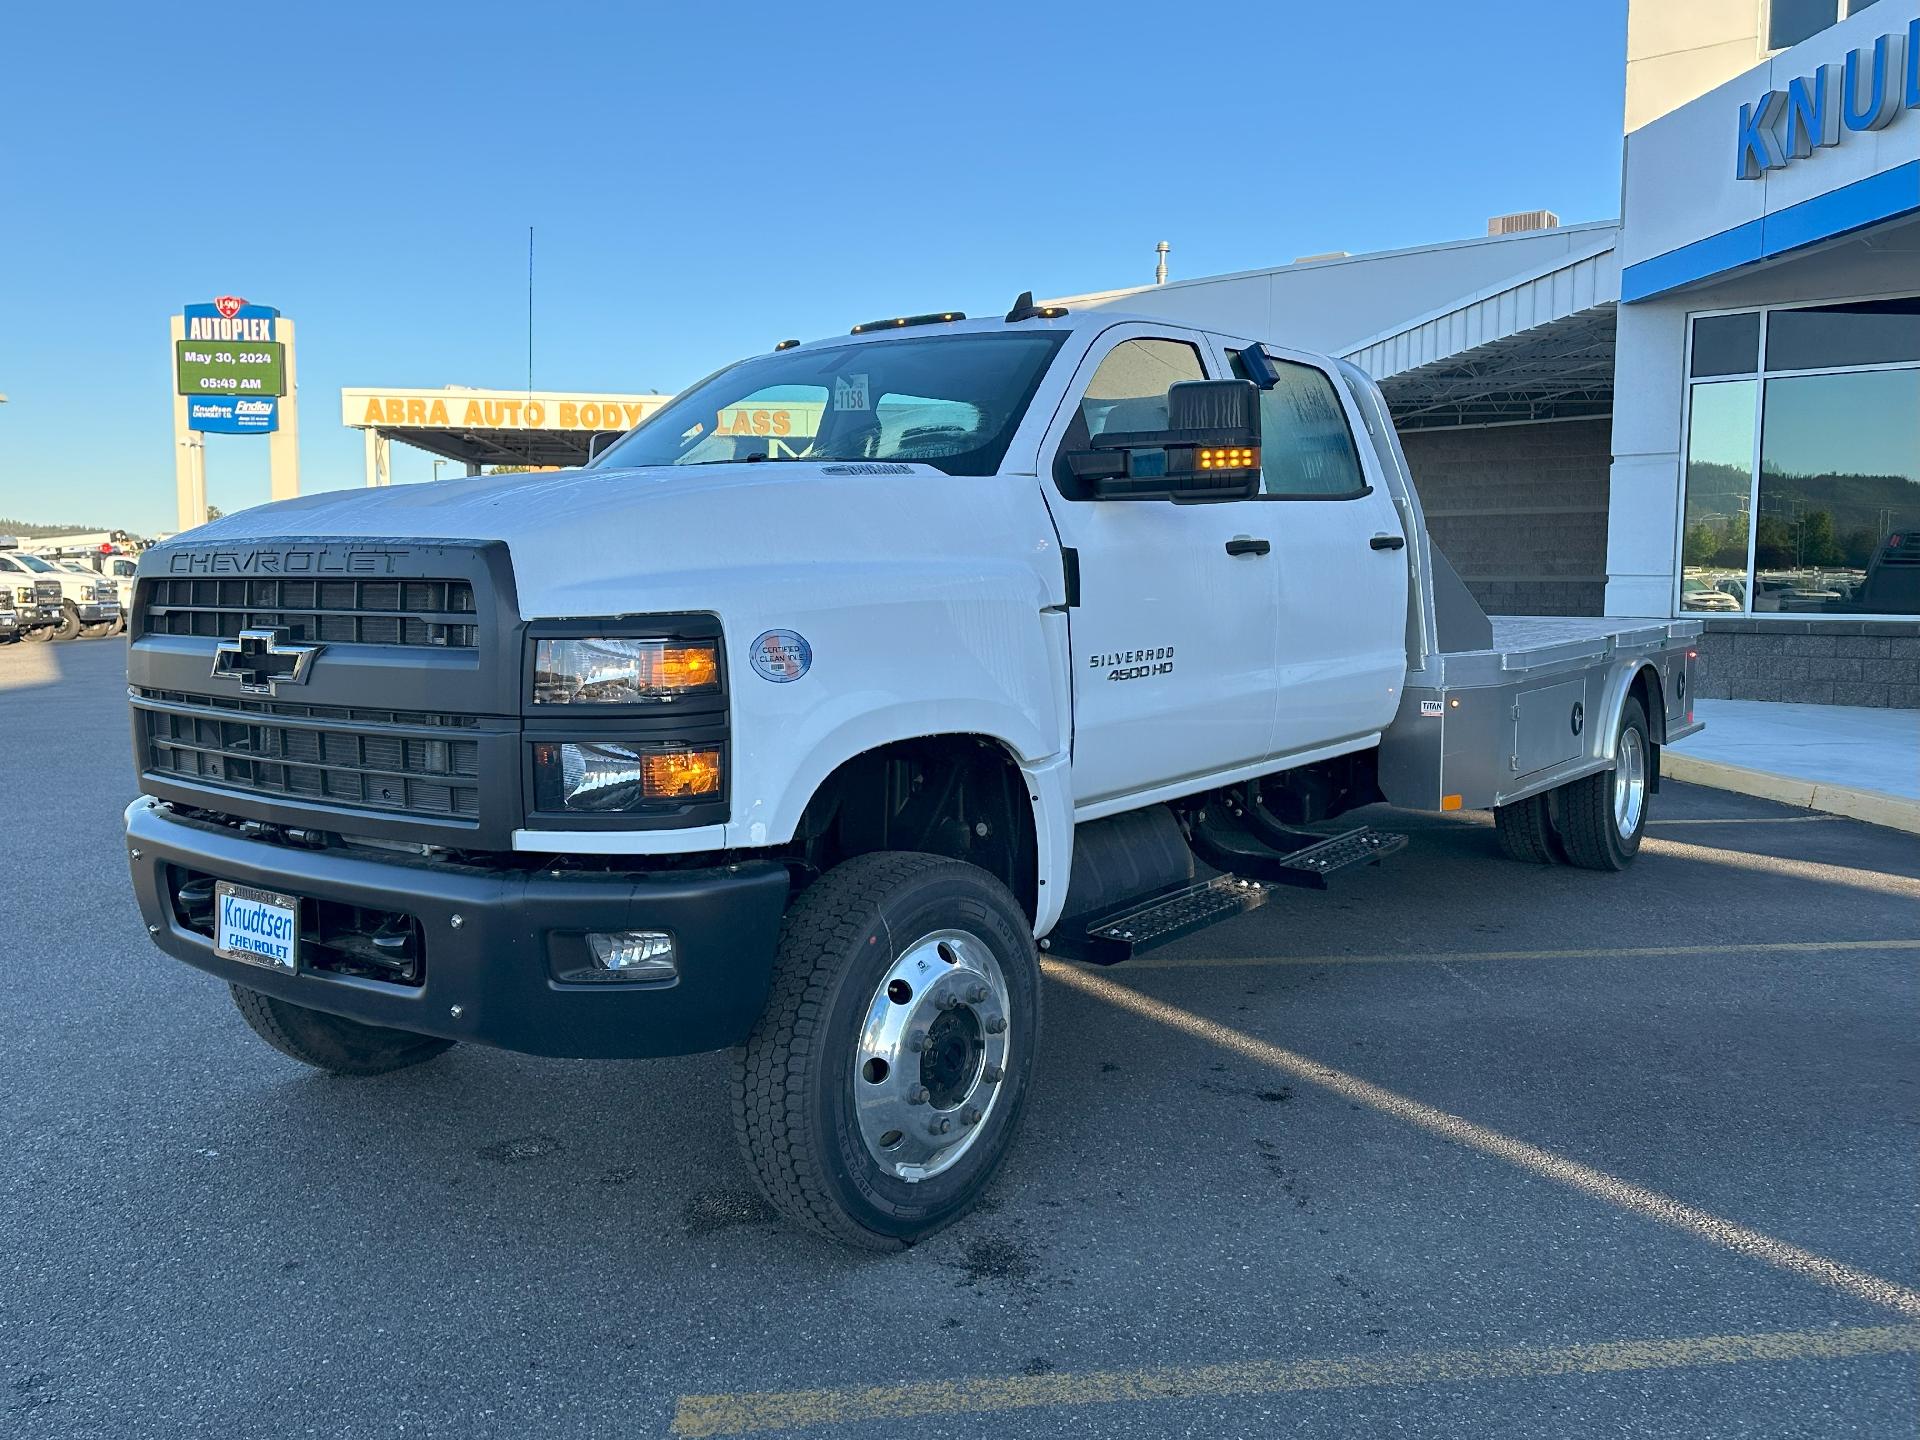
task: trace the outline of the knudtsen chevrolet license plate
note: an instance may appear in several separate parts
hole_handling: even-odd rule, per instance
[[[288,972],[297,972],[298,928],[298,901],[292,896],[220,881],[216,886],[216,952],[221,956]]]

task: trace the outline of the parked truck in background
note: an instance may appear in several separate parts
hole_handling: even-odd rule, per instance
[[[55,638],[64,624],[63,588],[58,580],[47,578],[26,563],[20,554],[16,536],[0,536],[0,583],[11,598],[16,618],[16,638],[32,641],[46,641]]]
[[[76,573],[37,554],[15,548],[5,558],[16,571],[22,570],[32,575],[37,583],[51,582],[57,587],[59,611],[52,638],[64,640],[79,637],[98,638],[112,633],[120,627],[121,609],[117,591],[113,583],[91,572]]]
[[[129,665],[141,797],[126,814],[138,905],[158,946],[228,982],[243,1017],[271,1046],[332,1073],[371,1074],[426,1060],[461,1040],[556,1056],[643,1057],[728,1049],[736,1133],[755,1179],[782,1214],[822,1235],[881,1249],[907,1243],[965,1213],[1004,1156],[1028,1096],[1040,1031],[1042,957],[1110,963],[1393,854],[1405,837],[1330,821],[1381,801],[1428,811],[1491,809],[1508,855],[1617,871],[1639,851],[1663,745],[1692,731],[1693,620],[1488,619],[1434,547],[1380,391],[1348,364],[1187,325],[1035,306],[1026,295],[1003,320],[910,316],[746,360],[695,386],[584,469],[311,496],[247,510],[147,551],[138,570]]]

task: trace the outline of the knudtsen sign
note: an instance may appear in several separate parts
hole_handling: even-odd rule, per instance
[[[1770,90],[1758,102],[1740,106],[1736,151],[1736,174],[1743,179],[1756,179],[1813,154],[1816,149],[1837,146],[1848,133],[1865,133],[1885,129],[1904,111],[1920,109],[1920,22],[1917,18],[1906,31],[1882,35],[1870,46],[1851,50],[1844,63],[1819,65],[1812,74],[1793,78],[1784,90]]]

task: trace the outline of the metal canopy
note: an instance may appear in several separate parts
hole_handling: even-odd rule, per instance
[[[463,430],[377,426],[381,435],[448,459],[481,466],[507,465],[570,466],[584,464],[594,432],[581,431],[485,429]]]
[[[1397,424],[1404,429],[1610,416],[1613,405],[1615,345],[1615,308],[1610,305],[1566,317],[1539,328],[1476,347],[1444,360],[1382,379],[1382,389]]]
[[[1609,229],[1590,247],[1353,346],[1344,356],[1378,379],[1398,425],[1408,428],[1508,423],[1609,415],[1612,409],[1616,311],[1620,277],[1613,249],[1615,232]]]

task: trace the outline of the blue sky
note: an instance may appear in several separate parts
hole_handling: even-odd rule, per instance
[[[20,6],[8,17],[0,111],[0,414],[0,516],[168,530],[174,515],[167,316],[223,292],[275,306],[298,323],[305,490],[361,484],[361,437],[338,424],[341,386],[523,386],[526,379],[526,228],[538,227],[535,384],[552,389],[674,391],[738,355],[884,314],[953,307],[990,314],[1023,289],[1060,294],[1147,281],[1157,239],[1170,239],[1175,278],[1256,267],[1331,248],[1364,251],[1481,235],[1487,215],[1544,205],[1573,222],[1617,214],[1625,0],[1251,3],[1229,9],[1161,3],[741,6],[391,3],[197,10],[151,4]],[[266,498],[266,441],[213,436],[208,449],[209,498],[228,510]],[[429,479],[430,457],[395,446],[396,481]]]

